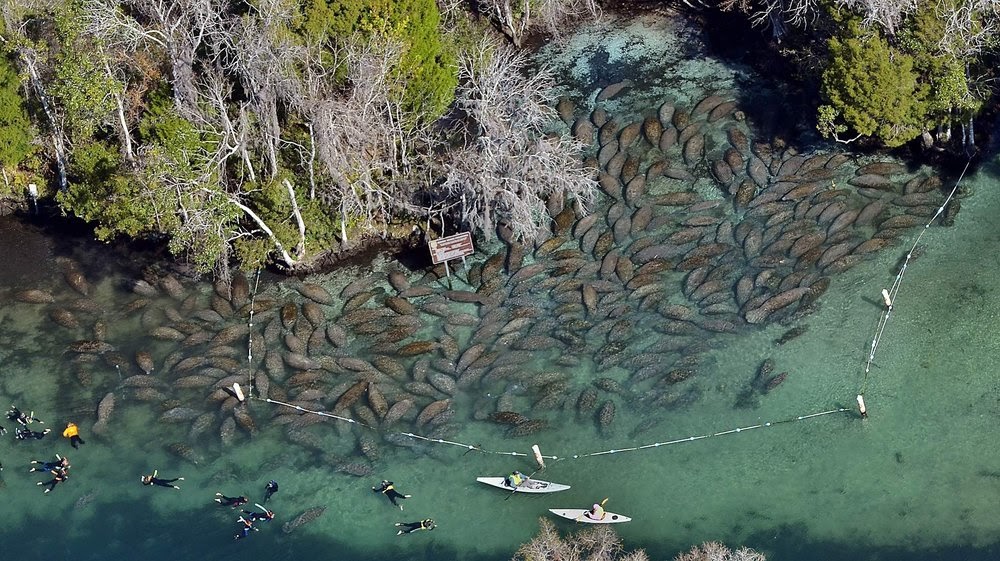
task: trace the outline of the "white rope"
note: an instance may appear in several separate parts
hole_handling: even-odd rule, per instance
[[[861,389],[857,394],[864,395],[867,386],[869,374],[878,348],[894,307],[904,274],[912,257],[913,252],[924,234],[938,217],[943,213],[946,207],[953,198],[971,163],[969,160],[949,194],[930,220],[926,223],[912,244],[888,292],[889,298],[887,304],[880,314],[872,341],[864,372],[864,377]]]
[[[802,415],[778,421],[764,423],[705,434],[686,437],[664,442],[659,442],[633,447],[570,455],[542,455],[541,458],[555,460],[576,459],[649,449],[706,439],[712,437],[736,434],[760,428],[766,428],[781,424],[805,420],[827,415],[849,411],[846,407]],[[516,457],[530,457],[527,453],[511,451],[491,451],[476,445],[423,436],[410,432],[400,432],[401,435],[429,442],[455,446],[464,448],[468,451],[476,451],[488,454],[501,455]],[[347,422],[375,430],[375,428],[356,420],[322,411],[311,410],[292,404],[267,398],[262,401],[291,408],[297,411],[314,414]]]
[[[253,334],[253,317],[255,309],[255,299],[258,289],[261,269],[257,268],[255,283],[251,296],[249,317],[248,328],[249,326],[248,342],[248,349],[249,381],[247,391],[247,396],[253,398],[253,379],[254,373],[252,352],[253,346],[252,342]]]

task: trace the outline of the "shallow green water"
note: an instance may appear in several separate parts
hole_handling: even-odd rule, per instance
[[[427,444],[419,453],[381,443],[382,458],[369,476],[356,477],[334,471],[331,461],[358,459],[354,436],[333,422],[309,428],[330,455],[289,443],[283,427],[268,423],[277,406],[254,401],[249,406],[260,430],[252,439],[241,434],[229,448],[220,445],[217,425],[193,446],[202,457],[197,466],[167,453],[165,444],[188,441],[189,423],[158,422],[160,403],[138,401],[121,384],[124,374],[104,362],[96,362],[88,386],[76,379],[67,344],[91,337],[92,321],[101,318],[109,327],[108,339],[125,357],[148,349],[159,366],[177,345],[151,339],[140,315],[121,311],[137,297],[122,286],[141,275],[141,257],[68,236],[39,236],[35,228],[3,223],[3,253],[9,257],[0,288],[0,406],[12,403],[34,412],[57,431],[69,420],[77,420],[88,443],[76,452],[54,433],[39,441],[17,442],[9,432],[0,442],[4,525],[0,532],[4,555],[14,558],[143,559],[333,558],[340,559],[506,559],[537,531],[537,520],[551,507],[583,507],[608,496],[607,509],[629,515],[634,522],[617,527],[628,546],[646,548],[654,559],[664,559],[707,539],[749,545],[776,559],[995,559],[1000,553],[1000,454],[996,447],[1000,402],[993,328],[1000,306],[996,273],[1000,239],[993,221],[1000,211],[995,162],[963,182],[971,191],[954,228],[931,228],[924,237],[925,254],[909,266],[866,391],[871,417],[861,421],[852,410],[880,309],[879,291],[890,284],[903,246],[888,250],[835,278],[819,312],[805,318],[809,332],[779,348],[772,342],[788,328],[777,325],[716,338],[692,384],[700,395],[690,407],[656,410],[620,406],[610,435],[567,408],[547,414],[551,429],[528,437],[505,438],[502,426],[470,421],[472,401],[504,388],[477,388],[457,397],[454,440],[496,451],[526,453],[534,442],[551,456],[543,477],[574,486],[556,496],[513,496],[477,484],[474,477],[534,468],[527,458],[477,452],[442,444]],[[236,514],[211,502],[215,491],[259,500],[265,483],[274,477],[282,487],[269,503],[278,518],[245,541],[232,542]],[[74,330],[57,326],[47,314],[79,297],[63,281],[55,256],[72,257],[83,267],[100,307]],[[789,379],[752,408],[733,408],[736,397],[768,356]],[[73,464],[70,480],[45,496],[33,482],[48,479],[27,473],[28,461],[69,454]],[[841,408],[852,411],[644,450],[578,458],[572,456],[715,433]],[[120,400],[104,438],[91,434],[98,401],[111,390]],[[401,513],[369,489],[382,478],[393,479],[402,492],[414,494]],[[360,275],[384,287],[384,275],[351,269],[314,279],[334,292]],[[137,477],[156,468],[166,477],[185,476],[181,491],[140,486]],[[439,529],[396,538],[392,523],[434,517]],[[285,535],[280,526],[313,505],[328,508],[320,519]],[[33,286],[52,291],[55,305],[16,303],[11,296]],[[263,280],[260,295],[282,301],[295,295],[290,281]],[[217,410],[201,391],[177,391],[190,407]],[[594,375],[592,361],[585,356],[578,368],[563,367],[583,386]],[[556,357],[539,351],[531,364],[549,372]],[[652,417],[660,423],[634,438],[633,428]],[[438,338],[441,329],[430,322],[416,338]],[[180,308],[164,295],[148,307]],[[274,311],[258,316],[257,330],[274,319]],[[636,337],[658,337],[643,324]],[[209,297],[210,285],[188,288]],[[463,348],[472,329],[457,332]],[[680,64],[682,73],[692,75],[692,65]]]

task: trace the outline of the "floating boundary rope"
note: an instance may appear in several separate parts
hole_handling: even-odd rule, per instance
[[[839,407],[834,409],[793,417],[776,421],[767,422],[699,435],[690,436],[663,442],[658,442],[632,447],[579,454],[567,455],[541,455],[542,458],[558,461],[569,459],[579,459],[614,454],[624,452],[631,452],[696,441],[714,437],[740,433],[756,429],[773,427],[777,425],[806,420],[836,413],[849,412],[848,408]],[[476,451],[487,454],[511,456],[516,457],[528,457],[532,454],[512,451],[492,451],[479,446],[437,438],[428,437],[410,432],[398,432],[398,434],[420,440],[464,448],[468,451]],[[351,418],[336,415],[328,412],[311,410],[292,404],[268,398],[253,398],[269,403],[287,407],[304,413],[308,413],[347,422],[375,430],[376,428]]]
[[[955,195],[959,186],[971,163],[971,159],[969,159],[951,191],[932,217],[924,226],[912,244],[888,292],[888,297],[885,308],[881,312],[871,344],[870,351],[866,363],[861,387],[858,393],[859,398],[864,395],[868,384],[870,371],[878,348],[890,317],[900,289],[903,276],[912,257],[913,252],[925,233],[933,223],[943,212]]]

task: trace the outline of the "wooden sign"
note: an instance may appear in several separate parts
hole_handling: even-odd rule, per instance
[[[437,264],[458,258],[464,257],[474,253],[474,248],[470,232],[465,232],[429,241],[429,248],[433,264]]]

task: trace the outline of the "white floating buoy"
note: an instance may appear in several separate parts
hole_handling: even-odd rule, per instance
[[[868,418],[866,406],[862,395],[858,394],[857,397],[857,401],[859,409],[860,414],[862,418]]]
[[[538,464],[540,468],[545,468],[544,460],[540,452],[539,446],[536,444],[532,446],[532,450],[534,454],[535,459]]]
[[[882,289],[881,294],[885,303],[886,307],[891,307],[892,305],[892,301],[888,292],[887,289]]]
[[[238,383],[234,383],[233,385],[233,389],[239,401],[241,402],[245,401],[245,397],[241,388],[239,384]]]

